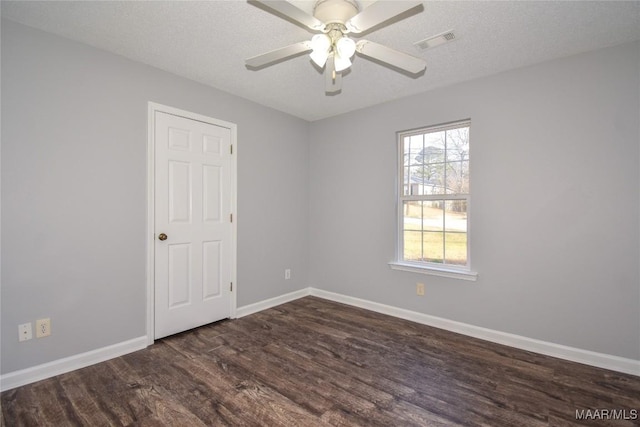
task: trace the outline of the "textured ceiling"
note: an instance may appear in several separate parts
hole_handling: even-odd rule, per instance
[[[324,93],[324,78],[305,55],[258,70],[248,70],[244,65],[245,58],[310,38],[312,34],[300,27],[244,0],[231,1],[170,1],[166,2],[112,1],[75,1],[69,2],[1,1],[2,17],[101,48],[237,95],[308,120],[316,120],[459,82],[556,58],[640,39],[640,1],[627,2],[613,1],[425,1],[421,9],[362,37],[426,59],[427,72],[416,79],[357,56],[349,73],[343,79],[341,94],[329,96]],[[412,43],[451,29],[456,32],[456,41],[424,51],[417,50]],[[296,6],[311,12],[314,1],[292,1]],[[362,8],[371,1],[361,1]]]

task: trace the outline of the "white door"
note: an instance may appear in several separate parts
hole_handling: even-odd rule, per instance
[[[231,208],[232,204],[231,183],[231,129],[162,112],[155,111],[154,123],[155,155],[155,219],[155,283],[154,287],[155,331],[154,335],[156,339],[229,317],[231,310],[232,227]]]

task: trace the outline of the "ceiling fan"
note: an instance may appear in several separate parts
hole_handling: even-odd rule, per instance
[[[256,69],[309,52],[312,61],[325,72],[325,92],[334,93],[341,91],[342,73],[351,66],[351,59],[355,53],[374,60],[380,61],[412,74],[418,74],[427,68],[424,60],[367,40],[354,41],[348,34],[360,34],[402,13],[422,4],[422,1],[378,1],[361,11],[356,0],[318,0],[314,6],[313,17],[287,1],[249,0],[271,9],[288,18],[303,25],[316,34],[308,41],[303,41],[246,59],[246,66],[251,69]]]

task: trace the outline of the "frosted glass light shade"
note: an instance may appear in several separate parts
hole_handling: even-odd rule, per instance
[[[329,36],[325,34],[317,34],[312,37],[311,42],[311,48],[315,51],[328,51],[331,46],[331,40]]]
[[[336,55],[334,64],[335,66],[335,71],[338,72],[342,71],[350,67],[352,64],[349,58],[350,57],[341,57],[340,55]]]
[[[338,56],[346,59],[350,58],[354,55],[356,48],[356,43],[352,39],[343,36],[338,40],[336,44],[336,48]]]
[[[315,64],[322,68],[325,64],[327,60],[329,55],[329,51],[317,51],[313,50],[309,55]]]
[[[325,34],[317,34],[312,37],[311,42],[312,53],[308,56],[320,67],[324,67],[328,57],[331,46],[331,41],[330,37]]]

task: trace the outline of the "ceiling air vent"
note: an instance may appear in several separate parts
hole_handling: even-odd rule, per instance
[[[456,37],[452,29],[445,32],[414,43],[414,46],[420,50],[425,50],[456,40]]]

